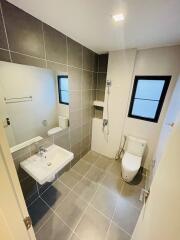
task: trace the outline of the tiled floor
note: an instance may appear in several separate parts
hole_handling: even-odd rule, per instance
[[[131,236],[139,215],[142,205],[142,203],[138,200],[141,189],[144,185],[145,179],[143,178],[136,181],[136,185],[130,185],[122,181],[121,177],[120,164],[119,162],[105,157],[91,151],[86,155],[75,165],[56,180],[29,208],[29,212],[32,219],[36,236],[38,240],[110,240],[129,240]]]

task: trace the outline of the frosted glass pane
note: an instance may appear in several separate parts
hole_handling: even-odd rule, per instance
[[[141,117],[152,118],[152,120],[155,116],[159,101],[158,103],[158,101],[154,101],[144,100],[135,99],[134,102],[132,111],[132,115],[141,116]]]
[[[68,91],[69,90],[68,85],[68,78],[64,78],[62,77],[60,81],[61,85],[61,87],[60,85],[61,90],[65,90]]]
[[[61,91],[61,101],[65,103],[69,103],[69,92],[67,91]]]
[[[159,100],[164,86],[165,81],[163,80],[138,80],[137,88],[136,91],[135,98],[141,98],[146,99]]]

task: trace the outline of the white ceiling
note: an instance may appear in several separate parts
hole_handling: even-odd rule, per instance
[[[20,0],[10,0],[8,1],[39,19],[50,25],[75,40],[87,47],[99,53],[127,48],[146,48],[178,44],[180,43],[180,0],[32,0],[28,1]],[[125,13],[125,22],[115,23],[112,19],[112,15],[121,12]]]

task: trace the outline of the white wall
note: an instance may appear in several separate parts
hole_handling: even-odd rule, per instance
[[[121,140],[121,136],[128,134],[139,137],[147,140],[148,144],[148,150],[144,167],[148,168],[153,156],[153,155],[164,117],[167,110],[168,104],[178,76],[180,67],[180,46],[175,46],[173,47],[168,47],[140,50],[137,51],[133,49],[113,52],[109,52],[109,57],[107,77],[112,81],[112,85],[109,100],[110,117],[109,118],[109,132],[108,144],[104,139],[102,129],[100,136],[94,135],[92,137],[92,149],[113,158],[118,150],[118,146]],[[136,75],[172,75],[172,78],[166,97],[158,123],[154,123],[131,118],[127,117],[134,77]],[[97,124],[93,123],[93,133],[99,132]],[[106,109],[104,112],[104,118],[106,118]],[[107,90],[105,100],[107,102]],[[97,141],[102,143],[100,145]]]
[[[57,113],[57,103],[56,88],[55,77],[52,71],[44,69],[22,65],[2,62],[0,64],[0,71],[1,79],[0,77],[1,99],[1,106],[6,106],[1,114],[1,118],[7,116],[11,119],[11,129],[13,133],[14,139],[9,139],[11,146],[25,141],[39,135],[43,137],[46,136],[47,130],[52,127],[57,126],[58,122]],[[23,102],[8,104],[4,105],[3,100],[4,97],[8,98],[17,97],[23,97],[25,96],[32,96],[32,101],[27,102]],[[47,120],[48,125],[44,126],[42,123],[43,120]]]
[[[123,125],[127,102],[126,96],[128,96],[129,89],[131,84],[132,74],[133,74],[134,64],[136,53],[136,49],[129,49],[131,50],[124,51],[110,52],[109,55],[107,78],[112,81],[112,85],[110,90],[109,103],[109,135],[107,139],[106,135],[102,131],[102,120],[94,119],[93,118],[92,141],[92,150],[99,152],[110,157],[114,157],[119,145],[122,132]],[[107,90],[106,88],[105,99],[105,103],[107,100]],[[106,119],[106,108],[103,115]]]

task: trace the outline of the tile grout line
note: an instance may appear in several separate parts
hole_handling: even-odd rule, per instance
[[[59,177],[51,184],[40,194],[38,195],[40,196],[44,194],[52,185],[53,184],[57,182],[58,180],[60,182],[65,186],[69,188],[69,187],[62,182],[59,178]],[[80,175],[79,172],[78,174]],[[70,169],[71,169],[71,168],[70,167]],[[73,169],[73,171],[74,171],[74,170]],[[77,173],[77,172],[76,171],[76,173]],[[63,174],[64,174],[64,173],[63,172]],[[81,174],[81,176],[82,176],[82,175]]]
[[[54,209],[50,206],[49,205],[40,195],[40,198],[46,205],[47,206],[51,209],[56,216],[57,217],[72,231],[72,235],[71,233],[70,236],[71,238],[73,234],[74,234],[78,235],[74,232],[75,228],[76,228],[75,226],[74,230],[72,229],[71,228],[68,224],[64,222],[64,221],[56,212],[57,208],[61,205],[59,205]],[[76,185],[81,181],[91,168],[92,167],[90,167],[86,174],[81,178],[81,180],[76,183],[73,187],[68,193],[64,199],[63,199],[61,203],[65,201],[65,200],[69,195],[72,191],[73,193],[73,188],[75,188]],[[37,232],[38,233],[45,224],[43,223],[40,227]],[[66,186],[61,180],[60,182],[64,185]],[[83,210],[82,214],[82,216],[84,212]],[[86,202],[85,199],[84,202]],[[48,221],[44,222],[47,223],[47,222]],[[70,239],[69,237],[68,239]]]
[[[6,26],[4,16],[2,7],[2,3],[0,1],[0,10],[2,17],[3,25],[5,33],[7,44],[9,55],[11,63],[12,62],[12,58],[10,50],[9,39],[8,38]]]
[[[53,184],[57,182],[58,181],[62,183],[62,184],[70,189],[67,185],[62,182],[58,177],[54,182],[47,187],[40,195],[39,193],[39,196],[43,195],[52,185]],[[78,172],[75,170],[71,168],[71,169],[77,173],[78,175],[82,176],[82,179],[84,175],[82,175]],[[89,168],[88,172],[90,170]],[[78,161],[79,162],[81,159]]]
[[[60,204],[54,209],[51,208],[41,196],[40,197],[40,198],[53,212],[72,232],[69,237],[68,240],[70,240],[70,239],[73,235],[74,234],[78,236],[75,231],[76,230],[78,225],[80,222],[86,211],[89,206],[93,207],[96,211],[107,219],[110,220],[110,223],[106,233],[106,238],[104,239],[107,239],[109,230],[113,222],[119,229],[120,229],[124,232],[129,236],[131,236],[131,235],[115,222],[113,220],[114,215],[117,208],[117,205],[118,199],[117,199],[115,208],[113,214],[111,218],[108,217],[103,213],[97,209],[95,208],[97,207],[93,206],[92,202],[95,196],[101,185],[101,183],[97,183],[98,185],[97,189],[96,190],[92,196],[90,201],[88,202],[83,198],[80,196],[78,197],[82,200],[87,203],[87,205],[85,209],[83,211],[79,220],[74,228],[74,230],[66,223],[64,221],[56,212],[57,208],[61,205]],[[84,179],[87,179],[92,182],[91,180],[87,178],[87,175],[92,168],[97,166],[94,166],[94,165],[98,160],[98,159],[102,156],[100,155],[96,158],[95,162],[93,162],[88,171],[84,175],[78,174],[80,173],[73,169],[71,169],[75,172],[80,176],[82,176],[82,178],[71,188],[65,184],[59,179],[56,179],[57,182],[57,180],[60,182],[70,190],[66,197],[65,197],[61,203],[64,202],[67,197],[72,192],[78,196],[78,195],[74,190],[75,186],[81,182],[83,178]],[[36,233],[38,233],[41,229],[47,222],[46,220],[40,227]],[[121,192],[123,191],[124,185],[125,184],[124,181],[121,187]],[[106,174],[103,176],[103,180],[105,178]],[[48,221],[49,219],[52,215],[47,219]],[[88,162],[87,160],[86,162]],[[100,169],[99,167],[98,169]]]
[[[92,205],[91,202],[92,204],[93,199],[94,199],[96,194],[98,191],[100,187],[100,185],[101,184],[97,183],[98,186],[97,186],[96,190],[88,203],[86,207],[82,213],[82,214],[75,228],[74,227],[74,232],[75,232],[84,215],[87,211],[88,207]],[[102,215],[99,211],[98,212]],[[103,179],[105,177],[104,175]],[[97,209],[95,208],[94,208],[95,210]],[[78,237],[78,234],[77,235]]]
[[[108,229],[107,229],[106,237],[105,237],[105,240],[107,240],[109,235],[109,233],[117,207],[118,198],[116,201],[115,207],[111,218],[110,223]],[[120,194],[122,192],[122,186],[121,186]],[[123,184],[122,184],[123,185]]]
[[[111,218],[109,226],[107,232],[105,239],[106,240],[108,240],[109,233],[112,223],[115,224],[115,225],[129,236],[131,237],[130,233],[129,233],[115,222],[113,220],[114,216],[116,212],[118,201],[118,196],[116,202],[112,217]],[[123,191],[124,185],[126,183],[122,182],[122,187],[121,185],[120,193],[124,192]]]
[[[74,171],[80,175],[81,176],[83,177],[71,188],[65,184],[59,179],[56,179],[63,184],[65,186],[70,189],[70,190],[66,196],[62,201],[61,203],[65,201],[64,200],[68,197],[71,192],[74,192],[74,188],[83,180],[81,179],[86,179],[86,176],[92,167],[91,165],[90,167],[86,173],[84,174],[86,175],[82,175],[78,173],[78,172],[73,169],[73,171]],[[56,210],[59,206],[58,206],[54,209]],[[75,193],[77,194],[76,191]]]
[[[66,35],[66,51],[67,57],[67,61],[66,65],[67,63],[66,69],[68,77],[69,79],[69,69],[68,65],[69,61],[69,54],[68,43],[68,39]],[[68,132],[69,144],[70,152],[72,147],[71,144],[71,138],[70,127],[68,127]],[[69,122],[70,120],[70,113],[68,119],[69,117]],[[71,92],[69,88],[69,94]],[[71,167],[71,161],[70,163],[70,169]],[[69,108],[69,113],[70,111],[70,106]],[[68,83],[69,85],[69,82]]]
[[[68,186],[65,184],[58,178],[53,182],[53,184],[58,181],[59,182],[60,182],[66,187],[70,190],[66,196],[62,201],[63,202],[69,194],[69,193],[73,191],[73,188],[75,188],[75,187],[84,177],[85,179],[85,176],[89,171],[91,168],[91,166],[85,175],[82,175],[78,173],[78,172],[71,168],[71,169],[79,175],[83,177],[80,179],[80,181],[79,181],[75,184],[72,189]],[[52,183],[49,187],[48,185],[48,188],[43,191],[40,195],[40,198],[52,185]],[[59,207],[57,206],[55,210]]]
[[[122,228],[117,224],[113,222],[113,219],[117,206],[118,199],[117,198],[115,205],[116,203],[116,206],[113,212],[113,214],[111,218],[110,218],[107,216],[93,205],[92,202],[97,192],[100,187],[104,187],[103,186],[100,182],[97,182],[98,186],[90,201],[89,201],[88,205],[84,210],[81,216],[85,214],[84,213],[90,205],[93,208],[100,214],[110,221],[109,227],[108,228],[106,234],[105,240],[107,240],[108,233],[108,229],[109,230],[112,223],[113,223],[124,232],[129,236],[131,236],[126,230]],[[98,169],[101,169],[95,166],[93,166],[97,160],[102,156],[100,155],[92,165],[92,167],[94,167]],[[124,181],[121,187],[121,193],[123,189]],[[103,178],[101,180],[103,181],[106,176],[106,174],[104,174]],[[85,176],[85,180],[86,179],[92,182],[92,181]],[[84,200],[80,195],[79,197],[83,200]],[[75,230],[77,227],[76,225]],[[106,170],[105,172],[107,173]],[[109,191],[109,188],[108,189]]]
[[[78,222],[71,234],[70,236],[71,238],[73,234],[76,234],[75,231],[78,225],[82,218],[82,217],[89,206],[91,206],[98,212],[103,216],[110,220],[111,221],[110,224],[114,223],[112,219],[114,218],[112,217],[111,219],[109,218],[100,211],[93,206],[92,203],[92,202],[94,198],[96,193],[100,187],[101,185],[102,187],[101,183],[97,183],[98,185],[97,189],[96,190],[91,198],[91,200],[89,202],[85,201],[85,199],[80,196],[80,200],[81,199],[88,204],[87,205],[87,206],[82,213],[81,217]],[[56,179],[56,181],[58,180],[60,182],[70,190],[66,197],[64,198],[62,202],[64,202],[67,197],[68,197],[71,192],[76,193],[74,194],[78,195],[74,190],[75,186],[81,182],[83,178],[84,179],[87,179],[87,175],[92,168],[97,166],[94,166],[96,162],[100,159],[101,155],[99,155],[96,159],[94,163],[92,165],[90,164],[88,165],[91,165],[88,171],[87,171],[85,175],[78,174],[80,173],[73,169],[71,169],[75,172],[80,176],[82,176],[82,177],[72,188],[72,189],[70,188],[59,179]],[[46,220],[40,227],[37,232],[39,232],[42,227],[48,222]],[[127,232],[117,224],[115,223],[117,227],[121,228],[120,229],[128,234],[130,234]],[[41,196],[39,198],[44,201],[46,205],[52,210],[52,208],[46,203],[44,199],[43,200]],[[53,209],[54,214],[55,212],[57,217],[56,209],[57,211],[57,209],[60,205]],[[124,181],[121,188],[121,192],[122,192],[124,185]],[[117,207],[117,203],[116,202],[116,207],[114,210],[113,217],[115,213],[115,211]],[[67,223],[66,224],[70,230],[72,230],[70,226],[69,227]],[[64,222],[62,218],[58,216],[63,222]],[[106,173],[103,178],[104,179],[106,175]],[[46,189],[43,193],[48,190]],[[88,180],[92,182],[89,178]],[[112,225],[109,225],[109,229],[110,227]],[[50,184],[50,186],[48,188],[52,186]],[[32,201],[35,202],[35,201],[36,200]],[[107,233],[108,235],[108,232]]]
[[[46,60],[48,62],[54,63],[56,64],[65,66],[70,67],[77,69],[82,70],[89,72],[95,72],[93,71],[92,71],[88,69],[83,69],[79,67],[72,65],[67,64],[69,65],[65,64],[67,63],[58,62],[51,60],[35,56],[27,54],[20,52],[15,51],[13,50],[9,50],[4,48],[0,48],[2,50],[9,51],[9,52],[18,54],[32,58],[44,61]]]
[[[98,185],[96,189],[89,202],[87,202],[87,205],[83,211],[80,218],[79,219],[75,227],[74,226],[74,230],[73,233],[76,233],[77,236],[79,237],[77,233],[76,232],[75,232],[77,228],[83,217],[91,203],[94,198],[94,197],[97,192],[99,188],[99,184],[97,182]],[[68,240],[70,240],[70,238],[71,238],[73,234],[68,238]],[[99,159],[100,155],[96,160],[95,162]],[[91,169],[90,167],[89,171]],[[87,175],[87,174],[88,173],[84,174]]]
[[[71,167],[72,171],[73,171],[77,174],[82,177],[73,187],[74,188],[71,188],[64,183],[58,178],[52,183],[54,183],[58,181],[62,183],[65,187],[67,187],[70,191],[67,195],[71,192],[74,192],[74,190],[73,190],[78,183],[83,179],[85,179],[91,182],[96,183],[94,182],[90,179],[87,177],[88,173],[93,167],[99,170],[103,171],[101,168],[100,168],[96,166],[95,165],[95,164],[100,157],[101,159],[101,155],[99,155],[96,160],[93,164],[89,164],[88,161],[84,160],[87,164],[91,165],[91,166],[88,171],[87,171],[85,175],[80,174],[79,172],[72,168]],[[52,184],[48,186],[41,194],[38,192],[39,197],[45,193],[52,185]],[[115,178],[119,178],[116,176],[115,176],[107,170],[104,171],[107,174],[104,175],[109,174],[115,177]],[[138,210],[139,210],[141,209],[137,207],[133,204],[129,202],[130,205]],[[32,202],[34,203],[38,198],[37,198]],[[101,182],[98,183],[102,186],[103,186]],[[122,185],[123,187],[124,185],[124,181]],[[82,158],[78,161],[79,162]],[[33,204],[28,205],[30,206]],[[37,188],[38,190],[38,187]],[[64,202],[64,199],[63,200]]]
[[[108,170],[104,170],[105,175],[108,174],[116,178],[116,179],[120,179],[119,178],[120,177],[115,176],[110,172]],[[132,203],[128,201],[128,204],[139,211],[142,209],[139,207],[138,207]],[[95,164],[97,160],[92,164],[92,169],[93,167],[99,170],[103,171],[102,169],[96,166],[95,165]],[[122,181],[121,191],[122,193],[123,189],[125,183],[121,177],[120,180]],[[95,183],[94,181],[90,179],[86,176],[85,175],[85,179],[86,179],[94,183]],[[103,187],[105,186],[101,183],[103,182],[99,182],[99,184]],[[137,187],[135,188],[141,189],[141,187],[134,186]],[[72,170],[74,171],[79,174],[76,170]],[[113,191],[108,188],[109,190],[110,191],[114,192]],[[102,156],[100,155],[98,158],[99,158]],[[113,162],[111,165],[112,167]],[[88,162],[85,160],[84,160],[84,161]],[[102,178],[101,181],[103,180]]]
[[[84,64],[83,66],[84,57],[83,54],[84,56],[83,46],[81,47],[82,49],[82,62],[81,77],[81,87],[80,91],[81,95],[81,104],[80,109],[84,110],[83,109],[83,103],[82,99],[83,95],[82,96],[83,90],[83,83],[84,77],[83,68]],[[83,137],[83,133],[82,129],[83,131],[82,125],[83,127],[83,111],[79,112],[81,113],[81,135],[80,150],[80,158],[82,158],[82,152],[81,154],[82,150],[82,144],[83,146],[82,141]]]
[[[42,29],[43,43],[44,52],[45,56],[44,54],[45,60],[45,66],[47,69],[47,59],[46,48],[45,37],[44,28],[44,24],[42,21]]]
[[[92,133],[92,119],[94,115],[94,108],[93,103],[94,99],[93,98],[93,94],[94,80],[94,71],[92,74],[92,78],[91,82],[92,80],[91,87],[91,98],[92,108],[90,110],[90,118],[91,120],[90,121],[89,134],[91,137],[90,136],[91,141],[90,142],[90,146],[89,146],[91,150]]]
[[[28,208],[39,199],[39,194],[38,197],[33,200],[28,206],[26,203],[27,207]],[[32,194],[32,196],[33,196],[33,195]],[[27,200],[28,200],[28,199],[27,198]]]
[[[9,51],[7,52],[19,54],[25,56],[36,59],[49,62],[54,63],[59,65],[63,65],[69,67],[75,68],[76,69],[83,70],[88,72],[92,72],[93,73],[94,71],[87,69],[83,69],[79,67],[72,65],[67,64],[69,65],[65,64],[67,63],[58,62],[51,60],[35,56],[27,54],[20,52],[15,51],[13,50],[2,48],[0,48],[0,50]],[[32,64],[31,66],[33,66]]]
[[[64,221],[56,212],[52,207],[48,205],[46,201],[42,198],[40,196],[40,198],[46,205],[50,210],[51,208],[51,210],[53,213],[48,219],[54,214],[57,218],[61,220],[64,224],[65,225],[72,231],[72,230],[69,225],[65,222]],[[44,225],[45,227],[45,224],[42,224],[39,229],[36,233],[37,233],[41,230]],[[47,224],[47,221],[46,222]]]

